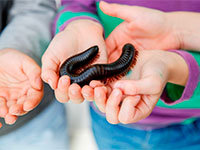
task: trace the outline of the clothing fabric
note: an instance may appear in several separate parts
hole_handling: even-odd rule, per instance
[[[0,136],[0,150],[67,150],[68,148],[68,139],[66,127],[67,125],[64,105],[58,102],[54,98],[54,100],[50,106],[49,106],[42,112],[39,115],[23,125],[23,127],[17,129],[10,133],[3,136]]]
[[[104,116],[99,115],[94,109],[90,108],[92,128],[97,145],[100,150],[133,150],[131,149],[138,150],[200,150],[200,118],[190,124],[184,125],[178,124],[170,125],[164,128],[155,129],[151,130],[144,130],[133,128],[125,127],[121,124],[113,125],[107,122]]]
[[[199,103],[200,95],[200,85],[199,78],[200,54],[195,52],[179,50],[172,51],[178,54],[185,60],[188,65],[189,69],[189,78],[185,87],[168,83],[161,97],[153,111],[150,116],[142,120],[137,123],[126,125],[129,126],[140,128],[147,130],[150,130],[154,128],[161,128],[169,125],[178,123],[187,124],[193,122],[196,118],[200,117],[200,101]],[[98,22],[102,24],[104,28],[105,38],[109,35],[116,26],[120,24],[123,20],[109,16],[105,15],[99,8],[99,0],[62,0],[61,7],[57,16],[54,23],[54,29],[55,33],[62,31],[71,21],[79,19],[89,19]],[[142,6],[150,8],[157,9],[167,12],[174,11],[187,11],[200,12],[200,0],[152,0],[148,1],[144,0],[123,0],[125,1],[117,0],[106,0],[106,2],[124,4]],[[100,113],[93,103],[91,103],[91,107],[101,115],[105,114]]]
[[[40,64],[40,60],[42,55],[46,49],[50,41],[51,37],[51,27],[53,18],[55,15],[57,8],[54,0],[13,0],[13,3],[11,8],[7,7],[9,10],[7,14],[7,24],[3,31],[0,34],[0,49],[9,48],[17,49],[18,50],[30,56],[36,61]],[[0,5],[4,3],[7,3],[3,5],[5,5],[11,0],[1,0]],[[1,13],[0,15],[1,17],[5,14]]]
[[[0,16],[0,33],[6,25],[8,20],[7,16],[8,18],[8,11],[12,5],[12,0],[8,0],[10,1],[0,1],[0,14],[3,14],[1,15]]]

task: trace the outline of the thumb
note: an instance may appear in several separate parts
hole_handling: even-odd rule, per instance
[[[94,63],[104,64],[107,64],[108,58],[107,54],[106,47],[107,46],[103,45],[101,46],[100,46],[99,59],[98,57],[97,62]]]
[[[37,63],[33,60],[31,58],[27,58],[26,60],[25,58],[25,62],[24,60],[22,65],[23,71],[28,78],[32,87],[38,90],[41,90],[43,85],[42,86],[42,81],[40,76],[41,72],[41,70]]]
[[[132,10],[131,6],[119,4],[114,3],[112,4],[106,3],[108,2],[101,1],[99,5],[101,10],[106,14],[110,16],[117,17],[122,19],[128,22],[129,22],[133,19],[131,15],[129,15],[133,13],[133,8]]]
[[[162,88],[162,86],[160,82],[157,81],[159,80],[154,79],[151,77],[147,77],[139,80],[120,80],[115,82],[114,87],[114,88],[118,88],[122,90],[124,93],[125,94],[129,95],[144,94],[156,94],[160,92],[161,92]]]

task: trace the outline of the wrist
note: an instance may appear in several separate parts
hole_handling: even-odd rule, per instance
[[[99,34],[103,35],[103,28],[101,24],[97,22],[87,19],[78,19],[80,20],[75,20],[71,22],[65,27],[64,32],[68,31],[72,31],[76,34],[80,36],[81,35],[88,35],[90,32],[90,34],[92,33]]]
[[[185,86],[187,82],[189,74],[189,69],[187,64],[183,58],[178,54],[174,52],[170,51],[169,50],[166,54],[167,56],[165,60],[166,63],[168,67],[169,72],[168,81],[168,82],[176,84]]]
[[[177,48],[181,49],[198,50],[199,52],[200,47],[199,43],[200,39],[200,32],[199,30],[200,22],[198,18],[200,18],[200,14],[198,13],[190,12],[176,11],[178,12],[172,12],[166,13],[167,19],[169,23],[172,27],[172,32],[174,36],[178,39],[178,43],[179,47]]]
[[[178,23],[177,18],[178,16],[174,13],[176,12],[169,12],[165,13],[166,18],[168,26],[169,26],[169,33],[171,38],[175,40],[175,44],[176,42],[174,49],[180,49],[182,48],[184,44],[183,43],[183,37],[182,30],[179,26],[179,21]]]

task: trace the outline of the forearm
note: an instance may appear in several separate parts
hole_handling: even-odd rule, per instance
[[[175,36],[178,36],[180,47],[180,49],[192,50],[199,51],[200,49],[200,43],[199,45],[200,37],[200,13],[190,12],[168,12],[170,13],[166,13],[167,19],[172,27],[172,31]]]
[[[168,82],[180,85],[185,86],[187,82],[189,74],[189,69],[187,64],[183,57],[182,57],[178,54],[174,52],[170,51],[169,51],[164,55],[167,55],[166,59],[164,60],[166,63],[168,67],[169,71],[169,73]]]
[[[92,20],[86,19],[77,19],[79,20],[75,20],[69,23],[64,29],[64,31],[66,31],[70,30],[74,32],[81,37],[82,34],[83,37],[88,34],[88,31],[91,31],[90,34],[94,33],[94,34],[98,35],[102,35],[103,38],[103,28],[101,24]],[[83,40],[85,39],[80,39]]]

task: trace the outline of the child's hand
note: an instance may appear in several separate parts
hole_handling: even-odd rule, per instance
[[[26,113],[36,107],[40,102],[42,98],[43,94],[43,85],[40,76],[41,71],[39,66],[37,65],[35,61],[26,55],[16,50],[10,49],[5,49],[0,51],[0,117],[4,118],[6,123],[8,124],[12,124],[16,121],[17,117]]]
[[[52,41],[44,54],[42,58],[42,79],[50,85],[55,91],[56,98],[61,102],[67,102],[69,99],[76,103],[80,103],[85,99],[91,100],[92,95],[89,95],[93,92],[92,88],[87,85],[82,88],[77,84],[70,84],[70,78],[67,76],[63,76],[59,79],[59,69],[62,63],[68,58],[87,49],[92,46],[97,45],[99,46],[100,56],[96,63],[107,63],[107,55],[105,43],[103,37],[103,29],[101,25],[96,22],[89,20],[80,20],[72,21],[65,29],[65,30],[57,34]]]
[[[129,42],[134,44],[135,48],[139,50],[143,50],[148,49],[148,50],[159,49],[164,49],[162,50],[171,49],[179,49],[180,47],[180,42],[179,35],[174,30],[173,25],[169,23],[169,21],[166,16],[166,13],[157,10],[141,7],[116,4],[109,4],[104,2],[100,2],[100,7],[102,11],[106,14],[111,16],[120,18],[125,20],[125,21],[116,27],[108,37],[106,40],[106,44],[108,48],[109,53],[116,49],[121,49],[125,43]]]
[[[175,53],[171,52],[155,50],[144,51],[140,50],[137,62],[131,73],[122,79],[117,81],[113,84],[106,87],[95,81],[91,82],[91,86],[94,87],[94,97],[96,104],[100,110],[106,114],[106,118],[110,123],[115,124],[120,122],[125,124],[129,123],[133,123],[145,118],[151,113],[161,95],[164,88],[167,82],[171,82],[176,84],[185,85],[187,81],[188,75],[188,69],[186,64],[182,57]]]

